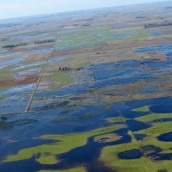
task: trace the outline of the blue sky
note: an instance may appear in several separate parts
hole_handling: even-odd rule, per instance
[[[116,6],[120,5],[131,4],[151,2],[162,1],[160,0],[0,0],[0,18],[9,18],[23,16],[27,16],[40,14],[44,14],[60,12],[67,11],[72,11],[84,9],[88,9],[95,8],[111,6]]]

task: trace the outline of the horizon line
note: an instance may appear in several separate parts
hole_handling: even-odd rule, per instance
[[[110,8],[115,8],[124,7],[124,6],[126,7],[138,5],[141,5],[146,4],[144,5],[150,4],[166,2],[170,2],[170,0],[158,0],[160,1],[152,2],[145,2],[139,3],[129,4],[121,5],[111,6],[97,7],[96,9],[96,7],[84,9],[72,10],[71,11],[69,10],[56,12],[44,13],[29,15],[25,15],[13,17],[1,18],[0,17],[0,22],[1,22],[5,21],[14,19],[18,20],[16,19],[32,18],[42,16],[47,16],[61,14],[66,13],[70,13],[82,11],[94,10]]]

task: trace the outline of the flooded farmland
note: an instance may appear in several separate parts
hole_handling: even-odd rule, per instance
[[[0,172],[103,172],[172,172],[172,73],[172,26],[163,23],[167,21],[172,21],[171,12],[171,2],[144,4],[142,11],[138,5],[81,11],[43,17],[28,18],[27,22],[21,19],[16,20],[13,27],[4,26],[0,32],[0,151]]]

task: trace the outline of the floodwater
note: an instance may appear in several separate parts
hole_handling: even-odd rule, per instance
[[[155,98],[131,101],[124,101],[116,103],[102,103],[98,101],[91,103],[79,105],[75,102],[81,100],[81,96],[83,97],[88,95],[99,89],[114,86],[124,86],[143,81],[151,82],[153,80],[170,73],[172,70],[172,44],[163,44],[159,46],[139,48],[133,52],[140,53],[159,52],[167,56],[166,60],[162,61],[146,59],[140,60],[127,60],[115,62],[91,65],[76,71],[79,74],[83,74],[78,82],[62,88],[58,90],[43,92],[37,92],[34,98],[34,104],[28,113],[24,113],[26,107],[31,94],[34,89],[35,84],[29,84],[5,89],[1,91],[1,96],[6,97],[1,100],[0,109],[0,137],[1,139],[0,144],[1,154],[0,159],[2,163],[0,166],[0,171],[23,171],[28,172],[48,169],[55,170],[65,170],[69,168],[76,167],[84,165],[88,172],[93,172],[100,171],[109,172],[114,171],[99,160],[103,149],[110,146],[127,145],[133,144],[133,136],[137,142],[145,140],[149,135],[139,132],[144,131],[149,134],[148,131],[158,123],[157,119],[146,122],[139,120],[139,117],[143,117],[152,113],[161,114],[172,113],[172,97]],[[41,139],[40,137],[46,135],[52,134],[63,137],[69,137],[71,134],[78,139],[80,135],[86,139],[86,143],[82,145],[73,147],[65,152],[61,153],[55,153],[54,157],[60,161],[53,165],[42,164],[37,161],[41,156],[41,151],[35,152],[30,158],[26,158],[19,160],[14,160],[11,162],[3,162],[10,155],[17,155],[18,151],[36,147],[46,145],[51,149],[54,145],[59,146],[63,140],[59,140]],[[146,144],[138,148],[126,150],[122,150],[117,154],[118,158],[122,160],[139,159],[146,154],[148,158],[158,161],[165,160],[171,160],[172,153],[164,153],[162,148],[155,145]],[[36,68],[16,73],[15,77],[18,78],[39,72],[40,68]],[[115,126],[119,128],[101,134],[89,134],[94,130],[101,128],[106,128],[111,126]],[[167,131],[157,137],[160,141],[171,142],[171,131]],[[145,86],[142,92],[146,94],[153,93],[158,93],[158,88],[151,86]],[[22,66],[18,66],[13,70],[17,70],[44,64],[44,61]],[[6,64],[1,64],[1,66],[20,63],[21,58],[16,61],[7,61]],[[47,53],[52,49],[38,50],[33,53]],[[65,59],[63,57],[49,61],[51,63],[55,63]],[[148,110],[133,110],[147,105]],[[60,101],[62,97],[68,99]],[[122,121],[115,120],[116,117]],[[44,154],[49,155],[50,151]],[[165,118],[163,122],[168,122]],[[124,90],[123,95],[127,94]],[[110,121],[111,117],[115,119]]]
[[[139,121],[133,119],[138,116],[143,116],[150,113],[148,112],[133,112],[131,109],[141,107],[139,106],[149,105],[150,107],[157,106],[163,102],[168,102],[172,104],[172,99],[167,97],[168,98],[151,99],[136,101],[118,103],[108,104],[106,105],[112,107],[112,110],[103,110],[103,106],[86,106],[74,108],[69,106],[64,113],[64,107],[51,110],[39,112],[31,112],[27,114],[17,114],[11,115],[4,121],[4,125],[6,124],[8,128],[4,128],[0,133],[0,137],[3,138],[0,145],[1,149],[3,147],[4,157],[9,153],[14,153],[26,147],[32,147],[36,146],[34,141],[31,139],[36,138],[42,135],[47,134],[59,134],[80,133],[93,130],[97,128],[109,126],[110,124],[106,122],[106,119],[112,117],[119,117],[120,115],[118,111],[120,109],[121,113],[124,114],[124,117],[130,117],[131,119],[127,121],[128,127],[112,132],[122,137],[119,140],[105,143],[99,143],[94,141],[94,137],[89,138],[86,145],[73,149],[70,151],[63,154],[58,155],[58,159],[64,159],[57,165],[41,165],[34,161],[34,156],[30,159],[22,161],[18,161],[10,163],[6,163],[0,166],[0,170],[12,170],[15,166],[17,170],[29,171],[30,169],[31,171],[49,168],[52,169],[65,169],[69,167],[73,167],[76,164],[80,165],[84,163],[90,172],[94,171],[95,166],[95,162],[97,162],[102,148],[107,146],[131,142],[131,137],[127,133],[129,130],[136,131],[149,128],[152,126]],[[139,157],[142,155],[139,150],[131,150],[130,153],[126,152],[119,154],[119,157],[131,159]],[[160,157],[157,159],[169,159],[170,155],[168,154],[161,154],[157,151],[149,156],[152,157],[156,156]],[[20,144],[15,147],[16,143],[8,143],[4,136],[8,136],[9,140],[18,140]],[[62,118],[62,113],[66,120],[62,120],[57,123],[53,121]],[[136,139],[140,140],[140,137],[147,137],[144,135],[136,137]],[[46,139],[45,142],[39,144],[48,144]],[[102,164],[97,169],[102,167],[106,169]],[[15,134],[20,131],[20,136]],[[33,163],[31,167],[29,167],[29,163]],[[89,113],[96,114],[89,116]],[[9,146],[14,149],[8,149]],[[19,120],[21,124],[19,126]],[[27,134],[27,140],[25,139]],[[94,151],[94,154],[90,153]],[[84,113],[85,115],[83,119]],[[97,164],[101,164],[100,162]]]
[[[24,57],[13,57],[13,58],[3,61],[0,63],[0,69],[1,69],[8,66],[17,64],[24,59],[22,58]]]

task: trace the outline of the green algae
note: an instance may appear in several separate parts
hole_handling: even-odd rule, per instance
[[[150,111],[149,106],[145,106],[137,108],[136,108],[131,111],[138,112],[149,112]]]
[[[54,140],[58,142],[54,144],[44,144],[39,146],[23,149],[19,151],[18,152],[18,153],[14,155],[10,155],[2,162],[10,162],[24,160],[32,158],[35,155],[41,155],[40,157],[35,160],[41,163],[44,163],[48,156],[47,157],[43,155],[49,154],[51,157],[60,154],[67,152],[73,149],[86,144],[89,137],[107,133],[112,132],[120,128],[124,127],[123,125],[119,125],[117,126],[111,126],[103,128],[101,128],[87,132],[76,134],[77,133],[72,134],[62,135],[44,135],[39,138],[41,138],[47,140]]]
[[[38,172],[84,172],[88,171],[84,168],[86,167],[75,167],[77,168],[73,168],[64,170],[41,170]]]
[[[137,118],[135,119],[143,122],[147,122],[151,121],[159,119],[157,120],[166,119],[172,118],[172,113],[158,114],[154,113],[152,114],[151,114],[143,116]]]

